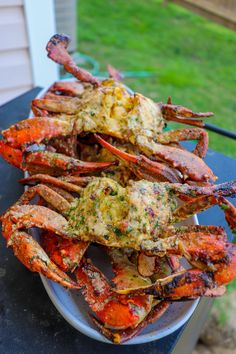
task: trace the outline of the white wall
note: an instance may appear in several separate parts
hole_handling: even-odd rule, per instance
[[[53,82],[58,79],[59,75],[59,66],[50,60],[47,56],[45,48],[48,41],[50,37],[56,33],[55,19],[54,6],[54,0],[24,0],[24,7],[26,18],[26,22],[28,37],[30,54],[31,58],[33,82],[34,86],[42,86],[44,87],[49,85]]]

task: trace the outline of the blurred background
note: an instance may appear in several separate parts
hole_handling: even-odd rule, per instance
[[[171,96],[173,103],[186,106],[196,111],[213,111],[216,116],[208,119],[209,123],[236,133],[236,0],[230,0],[171,0],[167,1],[159,0],[77,0],[43,0],[39,1],[25,0],[0,0],[0,28],[1,32],[0,55],[0,105],[35,86],[47,86],[65,74],[58,71],[58,67],[46,57],[45,46],[50,36],[56,32],[68,33],[72,39],[70,49],[78,64],[86,68],[96,75],[107,76],[106,65],[110,63],[124,74],[124,82],[134,90],[140,92],[156,101],[166,102],[168,96]],[[209,323],[203,333],[195,350],[196,353],[236,353],[236,323],[234,312],[236,305],[236,282],[229,286],[228,294],[222,299],[216,300]],[[232,157],[236,157],[236,140],[210,132],[210,148]]]

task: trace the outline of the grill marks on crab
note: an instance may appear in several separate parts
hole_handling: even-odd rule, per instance
[[[186,299],[202,296],[206,292],[206,288],[212,289],[214,285],[211,272],[203,272],[196,270],[196,281],[193,273],[189,274],[191,273],[186,272],[185,274],[174,277],[172,281],[162,287],[161,292],[166,300],[173,299],[173,294],[175,294],[175,298],[181,298],[183,301],[182,293]]]

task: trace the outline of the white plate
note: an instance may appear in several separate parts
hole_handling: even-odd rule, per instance
[[[79,291],[71,290],[67,290],[56,283],[40,275],[44,286],[51,300],[64,319],[80,332],[92,338],[102,342],[110,343],[96,328],[88,316],[89,308]],[[148,342],[162,338],[174,332],[187,322],[198,305],[199,299],[195,300],[182,302],[173,302],[163,316],[155,323],[147,326],[147,327],[142,333],[123,344],[139,344]],[[96,259],[96,265],[102,269],[106,268],[106,264],[103,256],[99,256],[96,247],[90,247],[90,256]],[[198,224],[197,216],[193,216],[180,225],[189,225]],[[45,88],[39,93],[36,98],[42,97],[49,88]],[[67,82],[71,80],[63,80]],[[32,117],[32,111],[30,115]]]

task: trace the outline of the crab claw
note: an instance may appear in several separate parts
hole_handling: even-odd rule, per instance
[[[40,273],[50,279],[58,283],[67,288],[74,289],[79,287],[67,274],[62,271],[54,264],[43,250],[39,244],[29,235],[27,233],[18,231],[14,233],[8,245],[12,246],[14,254],[30,271]]]
[[[21,150],[13,148],[7,144],[2,141],[4,140],[1,140],[0,143],[0,155],[10,164],[16,167],[21,169],[22,167],[22,159],[23,155]]]
[[[222,227],[208,226],[201,226],[197,225],[195,226],[188,226],[175,229],[175,235],[170,237],[162,238],[156,241],[148,240],[143,240],[142,248],[145,253],[156,254],[174,254],[184,256],[191,264],[196,266],[199,268],[208,269],[214,271],[219,263],[226,262],[228,257],[228,243],[226,242],[227,236],[223,228]]]
[[[24,153],[18,148],[27,143],[32,143],[36,141],[41,141],[46,138],[50,138],[59,134],[66,135],[71,129],[70,123],[68,121],[64,121],[57,119],[42,117],[32,118],[32,119],[23,121],[10,127],[10,128],[2,132],[3,136],[7,143],[2,140],[0,142],[0,155],[9,163],[23,170],[28,170],[31,172],[40,172],[50,173],[54,175],[58,175],[69,172],[82,173],[105,169],[118,162],[84,162],[74,158],[67,156],[63,154],[46,151],[26,152]],[[34,129],[29,129],[29,126]]]
[[[7,245],[12,247],[15,255],[28,269],[34,272],[38,272],[68,288],[78,288],[77,284],[71,279],[52,262],[37,242],[27,233],[19,230],[18,229],[37,225],[51,229],[56,232],[62,234],[62,230],[65,224],[66,220],[55,212],[51,211],[48,212],[47,208],[29,206],[22,205],[18,206],[14,206],[2,216],[2,233],[7,242]],[[50,225],[50,221],[46,219],[48,217],[54,220],[54,225]]]
[[[75,240],[64,239],[49,231],[47,231],[42,234],[42,246],[51,259],[59,268],[65,272],[73,272],[76,267],[78,266],[84,255],[90,243],[81,241]]]
[[[160,108],[162,112],[164,118],[168,121],[174,121],[178,122],[195,126],[202,127],[204,126],[204,121],[198,119],[201,118],[205,118],[210,117],[214,115],[212,112],[201,112],[197,113],[185,107],[178,105],[172,105],[170,95],[168,98],[167,104],[157,103]]]
[[[177,182],[181,182],[181,177],[176,171],[169,167],[161,163],[155,162],[149,159],[143,155],[138,156],[127,153],[116,148],[96,134],[94,134],[97,141],[105,148],[113,154],[130,163],[134,166],[133,171],[136,175],[140,176],[144,171],[146,179],[153,181],[155,179],[161,181],[167,181],[175,183]],[[138,168],[142,169],[140,172]]]
[[[69,54],[67,50],[68,44],[69,46],[70,39],[67,35],[61,34],[54,34],[49,41],[46,47],[48,53],[48,57],[57,63],[63,65],[65,70],[70,73],[74,76],[79,80],[84,82],[88,82],[98,87],[100,84],[99,80],[93,76],[87,71],[78,67],[72,58]]]
[[[162,145],[152,141],[148,140],[148,138],[143,136],[137,136],[137,144],[140,149],[145,152],[146,155],[150,156],[150,155],[162,160],[167,163],[172,167],[182,173],[184,180],[189,179],[195,181],[206,182],[211,181],[215,181],[217,178],[212,171],[200,157],[186,150],[172,146],[166,145]]]
[[[132,324],[126,328],[122,329],[118,329],[108,328],[101,320],[91,316],[92,320],[102,334],[115,344],[123,343],[130,339],[142,331],[147,325],[156,321],[162,316],[169,307],[170,303],[165,301],[153,301],[151,310],[146,314],[144,319],[136,325],[134,327]],[[107,251],[111,259],[112,263],[112,269],[115,275],[115,276],[112,280],[115,285],[117,289],[122,289],[136,285],[137,286],[141,286],[148,283],[150,284],[149,278],[140,276],[137,269],[136,265],[130,262],[124,251],[119,250],[115,248],[107,248]],[[136,304],[137,300],[133,303]]]

